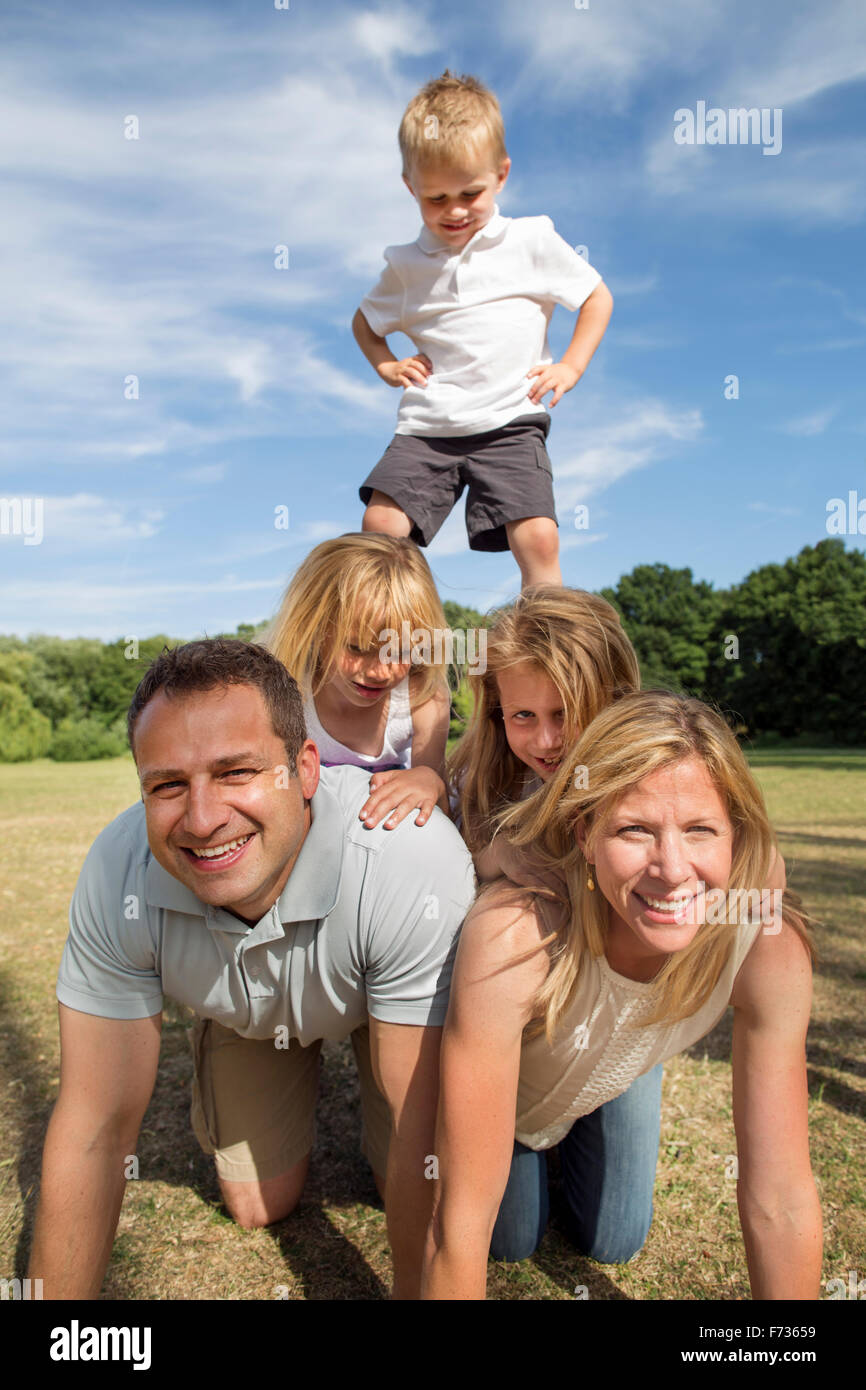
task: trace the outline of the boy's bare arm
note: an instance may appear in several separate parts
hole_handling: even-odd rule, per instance
[[[613,296],[602,281],[588,297],[580,309],[571,341],[559,363],[536,366],[526,375],[537,378],[529,394],[529,399],[536,405],[549,390],[555,392],[549,404],[554,407],[564,394],[573,387],[584,373],[606,330],[613,309]]]
[[[432,362],[424,353],[401,360],[396,359],[385,339],[374,333],[362,311],[358,308],[353,319],[352,330],[358,344],[367,359],[385,382],[393,387],[404,387],[412,385],[426,386],[428,377],[432,371]]]

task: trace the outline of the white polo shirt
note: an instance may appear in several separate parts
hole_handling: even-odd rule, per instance
[[[503,218],[497,207],[488,223],[460,250],[452,250],[425,227],[414,243],[385,248],[386,268],[376,286],[359,305],[373,332],[382,337],[399,330],[408,335],[418,351],[428,354],[434,366],[426,387],[405,387],[398,413],[397,434],[454,436],[479,433],[498,428],[523,414],[545,413],[545,405],[529,402],[527,372],[536,365],[553,362],[546,333],[556,303],[576,312],[601,281],[601,276],[556,233],[550,217]]]
[[[280,898],[252,928],[223,908],[208,906],[153,858],[148,844],[143,804],[139,803],[117,817],[98,837],[85,860],[70,908],[70,930],[59,969],[57,998],[73,1010],[112,1019],[140,1019],[160,1012],[165,994],[248,1038],[272,1038],[282,1026],[304,1046],[318,1039],[341,1039],[372,1017],[385,1022],[424,1026],[444,1023],[456,937],[476,891],[472,861],[455,827],[437,808],[422,828],[410,816],[392,831],[364,828],[357,815],[369,794],[369,773],[354,767],[325,768],[311,802],[312,822]]]

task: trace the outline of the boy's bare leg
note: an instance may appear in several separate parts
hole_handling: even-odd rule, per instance
[[[401,537],[409,537],[412,527],[412,521],[388,495],[374,489],[365,511],[362,523],[362,531]]]
[[[558,527],[550,517],[530,517],[506,523],[506,533],[511,551],[520,568],[523,588],[537,584],[562,585],[562,578],[559,560]]]

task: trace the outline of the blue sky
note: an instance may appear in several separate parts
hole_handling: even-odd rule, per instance
[[[723,587],[826,536],[827,500],[866,492],[866,284],[866,9],[860,0],[667,0],[661,5],[622,0],[451,3],[432,6],[263,0],[130,5],[5,2],[0,20],[0,158],[7,198],[0,229],[2,417],[0,496],[45,499],[42,543],[0,535],[0,632],[117,636],[214,632],[269,616],[297,563],[316,541],[361,526],[357,487],[391,438],[398,399],[370,370],[349,333],[353,310],[379,274],[383,246],[417,236],[419,216],[401,181],[395,129],[413,91],[446,66],[481,76],[501,97],[513,170],[500,204],[507,216],[549,214],[566,240],[586,247],[617,301],[608,334],[583,380],[554,410],[551,439],[565,582],[597,590],[641,562],[664,561]],[[516,594],[520,577],[510,555],[471,554],[466,545],[461,503],[427,553],[442,596],[485,609]],[[767,157],[759,145],[680,145],[674,140],[675,112],[706,106],[782,109],[782,151]],[[558,308],[551,333],[554,352],[567,344],[574,318]],[[289,270],[274,269],[274,246],[289,246]],[[589,529],[573,528],[576,504],[589,506]],[[140,398],[124,399],[124,379],[136,375]],[[739,399],[724,398],[727,375],[739,377]],[[289,506],[289,529],[274,529],[278,506]],[[127,116],[138,117],[139,139],[124,138]]]

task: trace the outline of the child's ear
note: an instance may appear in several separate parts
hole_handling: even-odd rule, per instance
[[[416,196],[413,189],[406,175],[402,174],[402,179],[407,188],[414,198]]]
[[[500,191],[506,182],[511,166],[511,158],[506,156],[501,162],[498,169],[498,179],[499,179],[497,191]]]

